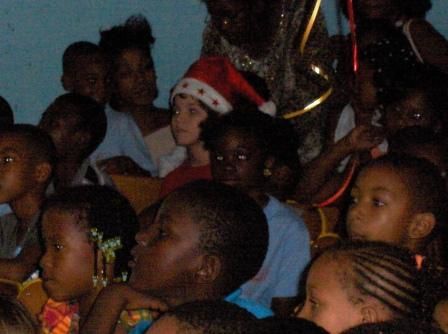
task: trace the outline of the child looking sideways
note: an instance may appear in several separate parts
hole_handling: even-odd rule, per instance
[[[40,213],[40,209],[45,196],[45,191],[51,179],[56,158],[56,152],[50,137],[43,131],[32,125],[18,124],[0,129],[0,204],[8,203],[13,212],[0,217],[0,277],[20,282],[29,276],[36,268],[42,252],[39,242],[37,223]]]
[[[55,189],[51,189],[51,191],[64,187],[85,184],[112,185],[110,178],[88,159],[89,155],[95,150],[104,138],[106,131],[106,117],[104,111],[104,107],[91,98],[73,93],[69,93],[60,96],[51,104],[43,114],[39,123],[39,127],[46,131],[51,137],[56,147],[58,158],[53,185]]]
[[[61,83],[66,91],[90,97],[100,104],[105,105],[109,97],[108,79],[109,63],[105,55],[98,45],[87,41],[80,41],[70,44],[65,50],[62,58],[63,72],[61,79]]]
[[[336,334],[355,326],[365,323],[372,323],[397,319],[417,319],[421,321],[427,319],[428,314],[423,313],[421,297],[421,277],[423,273],[418,271],[415,260],[412,254],[402,248],[379,242],[355,242],[328,249],[315,259],[310,268],[306,282],[306,301],[297,316],[314,322],[332,334]]]
[[[186,154],[178,149],[176,152],[180,155],[175,159],[173,167],[166,163],[164,169],[171,169],[170,173],[165,177],[161,190],[160,197],[164,196],[181,185],[197,179],[211,179],[209,152],[205,149],[200,136],[202,124],[207,120],[212,121],[232,110],[237,102],[242,99],[250,101],[259,106],[260,109],[270,113],[275,113],[275,107],[272,102],[266,102],[254,89],[226,57],[203,57],[191,65],[183,77],[173,89],[171,96],[171,103],[173,111],[171,126],[177,145],[186,148]]]
[[[48,198],[42,210],[42,233],[46,249],[41,261],[43,272],[43,285],[50,299],[44,307],[41,316],[43,333],[56,333],[65,328],[68,333],[78,333],[80,323],[82,324],[101,288],[117,279],[125,282],[127,275],[127,264],[130,259],[130,251],[134,243],[133,239],[137,226],[137,219],[135,213],[127,200],[113,189],[103,186],[79,186],[65,189],[58,193]]]
[[[347,232],[351,239],[375,241],[381,241],[404,247],[416,254],[426,255],[426,246],[438,233],[446,218],[446,193],[444,181],[436,166],[424,159],[398,154],[390,154],[374,160],[363,168],[357,178],[351,191],[352,203],[349,208],[346,221]],[[431,259],[436,264],[439,259]]]
[[[287,316],[293,308],[301,274],[310,259],[309,233],[303,221],[293,210],[265,192],[265,183],[269,175],[271,166],[275,163],[274,154],[275,147],[272,147],[275,126],[273,118],[260,112],[253,106],[246,106],[221,117],[219,121],[204,128],[203,133],[203,139],[211,155],[211,167],[214,180],[239,188],[254,199],[263,210],[267,218],[269,229],[269,241],[268,252],[262,267],[256,276],[242,286],[243,295],[247,298],[258,302],[267,307],[272,307],[275,312]]]
[[[157,89],[155,68],[151,53],[151,48],[155,41],[150,24],[144,16],[138,15],[129,17],[124,24],[117,25],[107,30],[102,31],[99,45],[104,52],[111,61],[110,80],[110,100],[106,110],[108,128],[105,140],[93,154],[93,158],[102,161],[101,165],[109,173],[147,175],[158,176],[157,166],[160,155],[166,154],[172,150],[175,145],[169,126],[170,112],[155,106],[154,101],[158,94]]]
[[[260,268],[267,250],[268,236],[268,229],[265,216],[256,202],[236,189],[209,181],[198,180],[173,191],[164,199],[158,212],[154,223],[142,227],[136,237],[137,245],[133,250],[134,259],[132,263],[133,270],[128,284],[111,285],[102,291],[82,332],[100,334],[113,332],[120,314],[125,309],[132,309],[151,306],[155,298],[161,299],[169,309],[193,301],[223,299],[241,306],[258,317],[270,316],[272,312],[265,308],[241,297],[240,285],[255,275]],[[142,320],[135,327],[131,333],[143,333],[151,323]],[[123,332],[122,326],[117,326],[117,332]]]

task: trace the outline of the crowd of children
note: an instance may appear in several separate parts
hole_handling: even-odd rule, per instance
[[[40,281],[45,301],[37,317],[16,300],[21,290],[0,298],[0,327],[2,333],[88,334],[129,333],[447,333],[448,306],[448,193],[448,106],[446,101],[447,41],[423,19],[430,1],[362,0],[354,1],[358,23],[359,60],[344,47],[337,65],[336,80],[349,99],[329,104],[335,110],[329,110],[325,148],[314,158],[301,166],[300,148],[304,139],[291,123],[278,117],[266,81],[220,55],[204,56],[195,61],[173,87],[170,98],[170,111],[156,107],[156,74],[150,50],[155,41],[150,24],[141,14],[100,33],[99,44],[83,41],[70,44],[63,54],[61,83],[66,93],[56,98],[42,114],[38,126],[14,123],[13,111],[4,98],[0,99],[0,203],[5,214],[0,217],[0,296],[8,291],[3,285],[17,284],[32,279]],[[129,201],[112,180],[115,173],[142,178],[162,177],[159,200],[137,214]],[[302,217],[303,208],[317,210],[321,231],[336,236],[337,243],[312,254],[310,232],[314,223]],[[340,213],[336,230],[328,231],[328,220],[322,208],[331,206]],[[349,72],[352,60],[359,61],[357,71]]]

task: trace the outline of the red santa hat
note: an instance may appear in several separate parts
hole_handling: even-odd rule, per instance
[[[188,94],[198,99],[211,109],[219,113],[223,114],[231,111],[239,98],[242,97],[257,105],[260,111],[275,117],[276,109],[275,104],[271,101],[265,101],[255,90],[228,59],[228,58],[220,56],[212,56],[210,57],[202,57],[191,65],[183,77],[175,86],[171,94],[171,103],[173,103],[175,96],[179,94]]]

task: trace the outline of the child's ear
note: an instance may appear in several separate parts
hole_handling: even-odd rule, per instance
[[[430,213],[421,213],[415,214],[408,228],[408,237],[411,239],[423,239],[427,237],[431,233],[434,228],[436,223],[436,219],[433,213]]]
[[[361,309],[362,323],[375,323],[379,321],[379,316],[375,307],[371,305],[366,305],[368,306],[363,306]]]
[[[73,90],[73,84],[72,79],[68,75],[64,73],[61,77],[61,83],[65,91],[70,92]]]
[[[42,162],[38,164],[35,169],[35,177],[37,182],[41,183],[45,183],[50,177],[52,173],[52,168],[50,164],[46,162]]]
[[[221,260],[217,256],[213,255],[203,255],[200,267],[196,273],[196,278],[198,283],[208,283],[216,281],[221,274],[222,266]]]

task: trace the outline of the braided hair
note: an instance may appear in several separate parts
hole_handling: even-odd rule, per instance
[[[347,260],[349,264],[349,269],[344,271],[344,275],[339,275],[338,279],[346,291],[351,302],[357,303],[364,297],[370,297],[376,300],[391,312],[393,319],[411,318],[426,319],[429,315],[424,306],[423,297],[424,272],[418,270],[414,255],[402,248],[381,242],[352,241],[347,243],[342,243],[325,251],[321,256],[330,257],[331,260]]]

